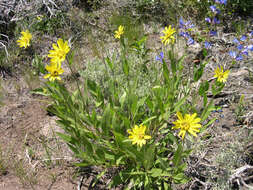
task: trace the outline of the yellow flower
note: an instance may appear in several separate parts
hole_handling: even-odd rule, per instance
[[[171,24],[168,29],[168,27],[164,27],[166,28],[162,31],[164,34],[164,36],[161,36],[160,39],[162,39],[162,43],[164,43],[166,45],[170,43],[170,42],[173,43],[174,43],[175,39],[176,38],[172,35],[177,31],[173,28],[171,28]]]
[[[216,80],[219,82],[225,83],[228,77],[230,71],[228,70],[224,72],[223,69],[222,65],[220,68],[218,66],[216,70],[215,69],[215,73],[214,77],[218,79]]]
[[[141,125],[139,126],[135,125],[133,129],[126,131],[131,135],[128,138],[132,140],[132,144],[136,144],[140,146],[141,148],[143,144],[146,144],[146,139],[150,139],[151,137],[152,136],[145,135],[146,127],[145,125]]]
[[[201,131],[197,128],[201,128],[201,124],[198,123],[202,120],[200,118],[196,118],[197,114],[195,113],[191,115],[189,114],[187,114],[183,117],[181,113],[179,112],[177,112],[177,114],[178,120],[172,123],[176,126],[171,127],[173,128],[171,129],[180,129],[179,136],[182,136],[182,139],[184,139],[186,132],[187,132],[196,137],[197,136],[196,132],[200,132]]]
[[[37,16],[37,20],[39,21],[43,21],[42,20],[44,16],[42,14],[41,16]]]
[[[68,45],[67,41],[64,42],[61,38],[57,40],[57,46],[54,42],[52,45],[54,50],[50,50],[48,56],[49,57],[50,57],[52,62],[56,62],[60,63],[64,61],[67,53],[70,51],[70,47]]]
[[[61,68],[61,64],[53,62],[51,62],[50,65],[46,65],[45,68],[49,73],[50,74],[47,74],[43,77],[46,78],[44,79],[49,78],[50,81],[54,81],[55,79],[60,80],[61,80],[60,76],[58,75],[60,75],[65,71]]]
[[[124,34],[124,26],[121,25],[117,28],[119,29],[115,31],[115,33],[114,37],[120,39],[121,35]]]
[[[28,48],[26,47],[30,46],[30,41],[32,37],[31,33],[27,30],[26,31],[22,31],[21,33],[22,35],[17,41],[17,42],[20,48],[21,47]]]

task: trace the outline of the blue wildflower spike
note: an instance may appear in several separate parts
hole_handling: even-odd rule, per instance
[[[220,11],[215,5],[211,5],[210,8],[213,13],[218,14],[220,13]]]
[[[247,38],[244,34],[240,39],[240,41],[245,41]]]
[[[208,17],[204,19],[206,20],[205,21],[209,23],[211,23],[211,19]]]
[[[238,45],[237,48],[238,50],[242,50],[243,49],[243,45],[239,44],[241,45]]]
[[[248,50],[253,51],[253,45],[249,45],[247,48]]]
[[[243,59],[243,57],[240,53],[236,58],[237,61],[242,61]]]
[[[190,37],[187,42],[187,45],[191,45],[194,44],[194,40]]]
[[[213,23],[216,24],[220,24],[220,20],[219,20],[215,17],[214,16]]]
[[[164,57],[164,53],[162,52],[158,55],[157,55],[155,59],[157,60],[155,61],[160,61],[162,64]]]
[[[235,51],[229,51],[229,55],[234,59],[236,59],[237,55]]]
[[[241,53],[248,56],[248,48],[247,47],[241,51]]]
[[[187,30],[194,27],[194,24],[191,23],[191,21],[184,22],[184,21],[181,17],[179,20],[179,27]]]
[[[211,46],[212,45],[208,42],[206,40],[204,44],[206,49],[209,49]]]
[[[210,31],[210,36],[216,36],[217,35],[217,31]]]
[[[215,3],[222,4],[226,5],[227,1],[228,0],[215,0]]]
[[[236,38],[232,41],[235,43],[240,44],[239,40]]]

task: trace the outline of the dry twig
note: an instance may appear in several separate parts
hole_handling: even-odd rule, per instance
[[[253,186],[250,186],[244,182],[247,180],[243,178],[247,177],[246,176],[245,172],[249,171],[253,171],[253,166],[248,165],[244,165],[246,166],[243,166],[235,170],[234,174],[229,178],[229,183],[231,184],[235,182],[239,185],[237,186],[244,186],[248,188],[249,189],[253,189]],[[251,175],[250,177],[252,177]]]

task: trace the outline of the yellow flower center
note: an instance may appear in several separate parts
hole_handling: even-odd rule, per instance
[[[220,78],[224,78],[224,73],[219,73],[218,76]]]
[[[65,52],[63,50],[59,50],[58,57],[61,59],[63,59],[65,55]]]
[[[181,128],[183,130],[184,130],[188,131],[190,128],[190,123],[185,121],[183,123],[182,121]]]
[[[140,139],[140,140],[144,138],[144,134],[138,134],[137,137],[138,135],[138,139]]]
[[[59,75],[58,71],[54,71],[52,74],[53,77],[59,76]]]

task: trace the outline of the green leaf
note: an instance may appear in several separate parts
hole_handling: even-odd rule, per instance
[[[100,178],[106,173],[106,168],[105,170],[101,172],[97,175],[96,174],[96,179],[93,181],[92,186],[93,187],[94,187]]]
[[[163,158],[157,157],[156,164],[160,163],[159,164],[161,165],[162,169],[166,171],[169,167],[170,169],[169,163],[167,158]]]
[[[123,71],[126,76],[130,75],[129,74],[129,65],[126,59],[125,58],[122,62]]]
[[[180,108],[186,100],[188,96],[186,96],[181,99],[175,104],[174,105],[174,110],[172,111],[176,112],[180,110]]]
[[[168,84],[170,80],[170,73],[168,69],[167,63],[163,60],[163,65],[162,63],[163,69],[163,75],[165,80],[165,84]]]
[[[179,166],[182,159],[183,147],[181,143],[179,143],[176,151],[173,157],[173,160],[172,161],[175,167],[178,167]]]
[[[148,108],[154,112],[154,105],[151,99],[152,98],[148,98],[146,99],[146,103],[148,107]]]
[[[208,54],[207,49],[204,48],[202,54],[204,57],[204,59],[207,55]]]
[[[175,75],[176,75],[177,69],[176,61],[174,56],[175,56],[173,52],[171,51],[167,52],[169,53],[169,57],[171,66],[172,73]]]
[[[45,65],[41,62],[39,62],[38,65],[40,73],[44,74],[48,73],[47,72],[45,68]]]
[[[129,97],[129,102],[131,110],[132,115],[134,116],[137,110],[137,105],[138,99],[137,95],[133,94],[130,94]]]
[[[205,121],[207,119],[211,112],[212,111],[216,109],[214,105],[213,104],[213,98],[209,103],[204,109],[201,115],[201,122]]]
[[[55,133],[61,138],[68,143],[71,142],[72,139],[71,136],[58,132]]]
[[[109,66],[112,72],[114,69],[114,64],[110,59],[107,55],[107,57],[105,59],[106,62]]]
[[[212,92],[213,96],[214,96],[220,93],[224,87],[225,85],[226,84],[216,81],[215,84],[212,85]]]
[[[197,81],[202,77],[204,69],[204,65],[202,63],[198,69],[197,70],[195,66],[194,71],[194,81],[196,82]]]
[[[213,123],[214,123],[217,118],[212,118],[214,119],[210,120],[207,124],[200,128],[200,133],[201,133],[206,130],[207,127]]]
[[[49,94],[47,93],[49,93],[46,88],[37,88],[35,89],[30,91],[31,94],[36,94],[45,96],[49,96]]]
[[[178,173],[177,175],[172,177],[174,182],[177,183],[181,183],[181,184],[189,182],[188,181],[188,180],[186,176],[185,177],[184,173]]]
[[[87,86],[91,93],[97,97],[98,96],[97,89],[97,85],[94,81],[87,79]]]
[[[124,142],[123,142],[125,139],[123,135],[115,131],[113,131],[114,137],[115,135],[115,140],[118,146],[122,149],[124,148]]]
[[[110,152],[106,152],[105,155],[105,159],[111,161],[115,160],[115,155],[114,154]]]
[[[120,97],[119,101],[122,108],[123,108],[126,98],[126,94],[127,95],[125,91],[124,91],[123,95]]]
[[[199,94],[200,96],[204,96],[204,94],[208,91],[209,87],[209,82],[207,81],[205,81],[201,83],[199,89]]]
[[[155,152],[155,144],[150,144],[152,145],[148,145],[150,146],[146,145],[147,146],[149,147],[144,151],[144,160],[143,158],[144,165],[143,163],[145,170],[149,170],[153,165],[154,164]]]
[[[73,59],[75,55],[74,51],[71,52],[71,53],[67,55],[67,59],[70,66],[73,64]]]
[[[183,178],[184,180],[185,175],[182,173],[178,173],[177,175],[173,176],[173,180],[177,181],[177,184],[179,180],[180,182]]]
[[[96,153],[100,161],[105,162],[105,154],[103,150],[103,148],[99,148],[95,150]]]
[[[123,158],[124,159],[128,157],[125,155],[121,156],[116,160],[116,165],[118,166],[126,163],[123,161],[122,163]]]
[[[151,176],[154,177],[160,177],[163,171],[162,169],[158,168],[153,168],[150,172]]]
[[[171,133],[168,133],[167,136],[169,140],[173,143],[176,143],[177,142],[177,138]]]
[[[207,95],[208,94],[204,93],[203,98],[203,107],[206,107],[208,100]]]
[[[180,72],[183,68],[183,65],[185,56],[184,54],[183,57],[182,55],[178,61],[178,65]]]
[[[102,132],[104,136],[105,134],[106,138],[109,134],[110,127],[111,125],[111,120],[113,112],[112,114],[111,109],[111,108],[110,104],[108,104],[105,109],[103,115],[101,122]]]
[[[144,120],[141,124],[144,125],[147,123],[148,123],[156,118],[157,118],[157,116],[154,116],[150,117]]]
[[[115,175],[112,179],[113,180],[109,183],[108,187],[111,188],[123,183],[122,178],[121,180],[121,176],[120,178],[122,172],[120,170],[119,174]]]
[[[140,171],[136,171],[134,172],[130,172],[126,174],[133,175],[145,175],[147,173],[145,172]]]
[[[80,167],[85,167],[90,166],[90,163],[87,163],[84,162],[80,163],[74,163],[75,166]]]

